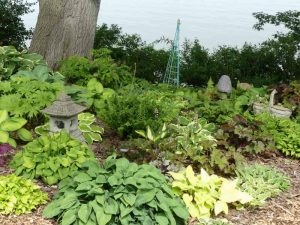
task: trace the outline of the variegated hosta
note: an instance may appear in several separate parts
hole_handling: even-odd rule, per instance
[[[79,129],[82,133],[85,139],[88,144],[92,144],[94,141],[97,142],[103,141],[101,136],[104,132],[103,128],[96,125],[95,123],[96,119],[94,115],[90,113],[82,113],[78,115],[79,123]],[[45,135],[50,132],[49,131],[49,123],[46,123],[46,124],[39,126],[35,128],[35,132],[40,135]]]
[[[228,204],[236,202],[242,204],[248,203],[252,200],[252,196],[251,196],[245,192],[243,192],[237,188],[237,180],[230,180],[220,177],[216,175],[208,175],[206,171],[202,168],[200,174],[196,175],[190,165],[186,169],[178,173],[169,172],[174,180],[172,184],[173,190],[177,195],[182,197],[189,210],[190,215],[195,218],[209,218],[213,210],[215,215],[217,215],[223,212],[227,214],[229,209]]]
[[[90,113],[82,113],[78,115],[79,123],[79,128],[81,132],[82,132],[85,139],[88,144],[92,144],[94,141],[98,142],[102,141],[102,137],[100,136],[104,133],[104,129],[103,128],[96,125],[95,124],[96,119],[94,115]]]

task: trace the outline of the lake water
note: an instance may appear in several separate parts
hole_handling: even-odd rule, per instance
[[[256,20],[252,15],[253,12],[263,11],[269,13],[275,13],[279,11],[292,10],[300,10],[300,0],[102,0],[98,23],[117,24],[121,26],[126,33],[139,33],[145,41],[151,42],[163,36],[173,39],[177,19],[180,18],[182,22],[181,31],[181,40],[185,38],[191,39],[198,38],[204,46],[211,49],[221,45],[243,46],[244,42],[257,43],[266,40],[278,29],[273,27],[269,26],[263,31],[259,32],[251,29]],[[28,27],[35,27],[38,8],[36,7],[36,12],[23,18]]]

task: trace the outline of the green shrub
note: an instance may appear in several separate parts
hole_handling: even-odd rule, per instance
[[[17,73],[19,71],[24,71],[22,70],[31,71],[37,66],[40,65],[46,65],[45,61],[44,61],[42,56],[34,53],[32,54],[28,54],[27,51],[22,51],[20,52],[15,49],[15,47],[9,46],[0,46],[0,80],[9,80],[12,75]]]
[[[49,83],[36,80],[32,80],[28,78],[24,78],[16,77],[10,81],[0,82],[0,110],[6,110],[12,115],[20,117],[29,118],[37,117],[41,113],[39,112],[54,101],[55,101],[58,93],[63,89],[63,85],[60,83]]]
[[[229,222],[225,219],[200,219],[202,220],[198,220],[201,221],[196,225],[233,225],[233,224]]]
[[[99,109],[98,114],[108,125],[116,130],[119,135],[124,137],[129,136],[136,136],[135,130],[142,130],[149,126],[154,130],[158,130],[162,127],[164,123],[168,123],[178,116],[180,111],[187,103],[181,97],[171,96],[171,97],[164,93],[159,92],[159,90],[143,90],[142,88],[130,89],[131,87],[127,87],[119,91],[117,95],[112,96],[111,98],[107,99],[106,103],[102,109]]]
[[[254,165],[249,165],[237,168],[236,173],[239,179],[239,185],[242,190],[252,195],[254,199],[250,203],[250,205],[259,206],[263,205],[267,199],[278,195],[283,191],[289,189],[290,185],[290,180],[287,176],[273,168],[268,166],[256,164]]]
[[[201,173],[199,175],[195,175],[193,170],[191,166],[188,166],[186,169],[178,173],[169,172],[174,180],[172,184],[173,190],[177,195],[182,197],[189,210],[190,215],[194,218],[209,218],[213,210],[215,215],[217,215],[222,212],[227,214],[229,209],[228,204],[238,202],[242,204],[248,203],[252,200],[251,196],[245,192],[242,192],[237,186],[238,180],[230,180],[214,175],[208,175],[204,169],[201,169]]]
[[[73,172],[77,170],[83,162],[94,158],[92,151],[88,147],[77,140],[72,139],[66,132],[61,132],[49,135],[44,135],[26,145],[23,150],[17,153],[14,157],[11,163],[12,168],[16,169],[16,174],[32,179],[35,178],[41,178],[46,183],[51,185],[57,183],[61,180],[72,175]]]
[[[277,148],[286,155],[288,156],[292,156],[296,158],[300,158],[300,124],[292,120],[288,119],[284,119],[273,117],[270,114],[266,113],[257,116],[256,119],[263,122],[262,126],[261,124],[261,129],[271,134],[275,142]]]
[[[174,224],[186,224],[188,213],[183,203],[179,198],[175,197],[164,176],[157,169],[152,166],[146,165],[139,165],[132,163],[125,159],[118,159],[111,157],[104,162],[104,167],[100,167],[98,163],[94,162],[87,162],[82,165],[82,168],[71,177],[61,182],[59,186],[59,191],[54,200],[44,211],[44,216],[48,218],[57,218],[63,224],[103,224],[117,225],[126,224],[159,224],[163,225]]]
[[[32,181],[19,177],[13,174],[5,176],[0,176],[0,214],[6,214],[4,215],[12,214],[16,214],[18,215],[24,213],[29,213],[39,205],[47,202],[48,198],[47,194],[42,192],[39,187],[40,186],[35,185]]]

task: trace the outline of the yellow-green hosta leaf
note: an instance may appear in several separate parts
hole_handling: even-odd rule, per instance
[[[226,202],[221,201],[217,201],[215,204],[214,211],[215,215],[217,215],[221,213],[221,212],[225,212],[223,213],[228,214],[228,206]]]
[[[243,201],[243,204],[251,201],[252,199],[252,197],[248,194],[239,190],[237,187],[237,183],[238,181],[237,179],[235,180],[224,180],[220,189],[221,193],[220,198],[221,201],[229,203],[240,201],[242,203]]]
[[[9,119],[8,119],[1,123],[0,128],[1,130],[6,131],[16,131],[23,127],[26,123],[28,121],[22,118],[11,118]]]
[[[197,183],[198,180],[194,173],[193,168],[190,166],[189,165],[186,169],[185,173],[188,180],[190,184],[194,186],[198,184]]]
[[[17,144],[15,140],[11,138],[9,138],[7,142],[9,144],[13,147],[16,148],[17,146]]]
[[[26,129],[24,128],[22,128],[18,130],[17,133],[21,140],[26,141],[32,141],[33,139],[31,132],[30,132]]]
[[[154,140],[154,138],[152,132],[152,131],[148,125],[147,127],[147,138],[152,141]]]
[[[8,119],[8,112],[5,110],[0,110],[0,124],[7,119]]]
[[[0,143],[8,143],[9,137],[9,133],[5,131],[1,131],[0,129]]]
[[[185,178],[184,174],[180,173],[170,172],[168,173],[172,176],[174,180],[179,181],[185,181],[186,180],[186,176]]]

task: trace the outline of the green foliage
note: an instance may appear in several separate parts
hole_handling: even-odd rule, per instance
[[[22,21],[22,16],[33,11],[29,8],[36,3],[28,3],[27,1],[19,0],[1,0],[0,3],[1,6],[0,11],[1,17],[2,17],[0,25],[0,46],[6,45],[10,45],[14,46],[18,48],[26,48],[25,41],[29,39],[31,35],[31,30],[27,30],[25,26],[23,19]]]
[[[109,50],[105,49],[101,49],[95,50],[93,52],[94,59],[91,61],[86,58],[75,56],[69,58],[62,61],[59,71],[66,77],[66,81],[69,83],[81,85],[86,85],[90,79],[94,78],[100,82],[106,87],[116,89],[123,85],[129,84],[132,80],[132,77],[127,67],[123,65],[117,65],[109,55]]]
[[[247,203],[252,200],[252,197],[248,194],[238,189],[237,184],[237,180],[228,180],[224,178],[213,175],[208,175],[204,169],[201,169],[201,173],[199,175],[195,175],[193,170],[191,166],[188,166],[186,169],[178,173],[169,172],[174,180],[172,184],[174,192],[178,195],[182,197],[189,210],[190,215],[194,218],[209,218],[213,210],[215,215],[217,215],[222,212],[227,214],[229,209],[228,204],[236,202],[243,204]]]
[[[12,115],[17,116],[21,116],[26,118],[30,118],[37,117],[40,113],[40,111],[53,102],[56,98],[57,94],[61,91],[63,87],[61,83],[49,83],[36,80],[32,80],[28,78],[14,78],[10,81],[0,82],[0,110],[6,110]]]
[[[168,123],[178,116],[180,110],[187,105],[187,101],[183,97],[174,95],[173,93],[161,91],[159,88],[154,89],[155,86],[148,88],[144,87],[144,89],[131,85],[118,91],[118,93],[107,100],[105,106],[98,111],[98,115],[111,127],[117,130],[118,134],[124,137],[136,135],[135,131],[144,129],[145,127],[149,126],[154,130],[158,130],[162,127],[164,123]]]
[[[24,141],[31,141],[33,138],[30,132],[24,128],[22,127],[28,122],[25,119],[16,117],[9,117],[8,112],[5,110],[0,110],[0,143],[9,143],[11,146],[16,147],[16,141],[12,137],[11,132],[16,132],[19,138]]]
[[[110,157],[104,162],[104,167],[100,167],[98,163],[94,162],[87,162],[83,164],[81,169],[71,177],[61,182],[59,186],[59,191],[54,200],[44,211],[44,216],[48,218],[57,218],[63,224],[107,224],[111,225],[130,224],[154,224],[167,225],[186,224],[188,213],[182,201],[174,195],[165,178],[157,169],[152,166],[146,165],[139,165],[132,163],[125,159],[117,159],[114,157]]]
[[[51,72],[47,65],[37,65],[32,71],[26,70],[20,70],[14,75],[10,78],[15,77],[26,77],[32,80],[36,80],[44,82],[51,82],[49,83],[58,82],[62,82],[64,78],[59,72]]]
[[[273,135],[272,136],[276,145],[277,149],[278,149],[286,155],[295,157],[296,158],[300,158],[300,124],[292,120],[288,119],[284,119],[273,117],[270,114],[266,113],[265,114],[261,114],[256,117],[256,119],[263,122],[263,124],[259,127],[262,129],[266,132],[267,132]]]
[[[85,105],[92,110],[92,111],[97,112],[101,111],[105,106],[107,99],[108,99],[115,94],[115,90],[108,88],[103,88],[103,85],[94,78],[90,80],[89,80],[86,87],[78,86],[74,85],[70,86],[68,86],[65,88],[68,95],[70,95],[74,101]]]
[[[94,158],[92,151],[85,145],[76,140],[72,139],[66,132],[62,132],[43,136],[42,136],[24,146],[24,149],[15,155],[11,163],[12,168],[16,169],[16,174],[32,179],[35,178],[42,178],[45,183],[52,185],[57,183],[61,180],[66,178],[72,175],[74,171],[78,170],[81,164],[86,161]]]
[[[15,47],[9,46],[0,47],[0,80],[9,80],[10,77],[15,74],[19,71],[32,71],[35,67],[40,65],[45,66],[46,66],[46,64],[42,57],[42,56],[39,55],[34,53],[32,54],[28,54],[26,50],[20,51],[16,51]]]
[[[275,169],[271,167],[263,165],[256,164],[254,165],[248,165],[237,168],[236,173],[239,179],[239,185],[242,190],[252,195],[253,197],[252,201],[249,204],[253,206],[260,206],[264,204],[266,200],[272,197],[279,195],[282,191],[286,191],[290,186],[290,180],[287,176]]]
[[[104,133],[104,129],[101,127],[96,125],[95,123],[96,119],[94,115],[89,113],[80,113],[78,116],[79,123],[78,126],[79,129],[82,133],[84,138],[87,143],[88,144],[92,144],[95,140],[95,142],[99,142],[102,141],[102,137],[100,136]],[[35,133],[39,134],[40,135],[46,135],[49,133],[50,129],[49,123],[46,123],[46,124],[39,126],[38,125],[35,129]]]
[[[39,187],[31,181],[17,176],[13,174],[4,176],[2,174],[0,177],[0,214],[8,215],[9,214],[15,214],[17,215],[25,213],[29,213],[39,205],[47,202],[48,198],[47,194],[42,192]]]

